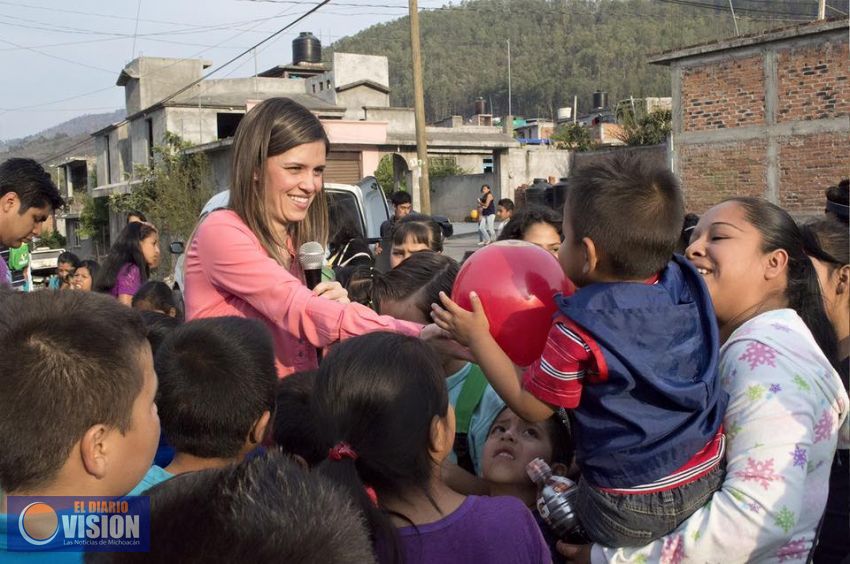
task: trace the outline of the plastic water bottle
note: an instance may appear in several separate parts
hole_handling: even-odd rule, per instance
[[[574,499],[577,491],[575,482],[565,477],[554,475],[548,464],[539,457],[529,462],[526,470],[530,478],[537,484],[539,493],[537,501],[537,508],[540,515],[556,535],[563,540],[574,542],[586,542],[587,538],[582,528],[574,509]]]

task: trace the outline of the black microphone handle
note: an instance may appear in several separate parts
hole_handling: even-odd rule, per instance
[[[307,287],[311,290],[315,288],[321,281],[322,275],[322,269],[308,269],[304,271],[305,279]]]

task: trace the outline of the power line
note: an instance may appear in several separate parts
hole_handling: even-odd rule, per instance
[[[0,42],[4,43],[39,54],[43,56],[79,66],[112,74],[114,73],[114,71],[91,65],[44,52],[37,49],[26,47],[9,40],[0,38]]]
[[[142,0],[138,0],[136,17],[133,35],[133,42],[131,52],[131,61],[135,57],[136,47],[137,34],[138,32],[139,18],[141,7]]]
[[[273,39],[319,10],[323,6],[327,4],[332,0],[324,0],[291,22],[231,59],[189,84],[160,100],[157,104],[163,104],[173,99],[237,60],[258,47]],[[42,160],[42,164],[54,160],[71,152],[80,146],[89,141],[89,137],[85,141],[78,143],[59,153]],[[126,118],[114,125],[119,126],[128,123],[128,119]]]

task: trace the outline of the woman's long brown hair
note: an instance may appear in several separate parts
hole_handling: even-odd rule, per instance
[[[286,243],[272,227],[271,216],[265,205],[265,165],[267,159],[283,153],[299,145],[320,141],[329,149],[329,141],[320,120],[305,107],[287,98],[270,98],[248,111],[238,126],[233,143],[230,202],[229,206],[255,234],[268,254],[283,266],[288,267],[289,261],[280,250],[286,247]],[[328,235],[328,218],[327,203],[323,191],[318,191],[303,221],[288,224],[287,232],[293,247],[296,251],[303,242],[316,241],[326,246]]]

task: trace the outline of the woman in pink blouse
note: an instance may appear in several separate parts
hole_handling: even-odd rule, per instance
[[[259,104],[244,116],[234,138],[229,209],[213,212],[201,222],[190,244],[185,264],[185,298],[187,319],[232,315],[259,319],[269,327],[274,338],[279,377],[318,367],[316,350],[346,338],[378,330],[388,330],[416,336],[423,330],[420,325],[377,314],[365,306],[349,302],[346,291],[336,282],[322,282],[312,291],[306,288],[296,252],[303,242],[318,241],[325,247],[328,235],[326,199],[322,195],[324,171],[329,142],[320,121],[306,108],[286,98],[272,98]]]

